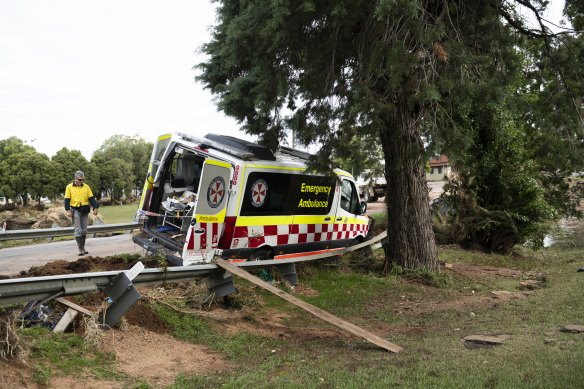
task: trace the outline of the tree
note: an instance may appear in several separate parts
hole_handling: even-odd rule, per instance
[[[385,262],[410,269],[419,268],[436,270],[438,262],[430,219],[424,165],[427,157],[422,135],[443,145],[459,145],[464,150],[473,144],[471,127],[464,125],[469,122],[475,98],[495,103],[509,90],[495,87],[483,94],[482,87],[508,84],[507,73],[517,65],[511,50],[522,45],[523,36],[515,33],[524,27],[517,21],[516,4],[545,8],[546,2],[535,0],[440,1],[406,0],[381,1],[348,0],[317,2],[292,0],[243,2],[235,0],[223,0],[218,11],[218,24],[214,28],[212,40],[202,48],[210,60],[199,65],[202,73],[197,79],[218,96],[218,108],[239,120],[244,131],[258,135],[265,144],[274,148],[290,129],[301,144],[320,143],[320,152],[312,162],[315,167],[325,170],[330,168],[329,156],[346,138],[346,133],[356,129],[360,135],[376,138],[382,146],[388,187],[388,242]],[[450,118],[446,126],[440,118]]]
[[[57,190],[55,195],[64,193],[66,186],[73,181],[73,178],[76,171],[80,170],[84,172],[87,180],[87,184],[94,188],[94,183],[98,183],[98,177],[95,176],[95,170],[91,164],[82,154],[79,150],[70,150],[63,146],[52,158],[56,171],[52,177]]]
[[[30,195],[37,199],[42,195],[52,193],[51,168],[50,160],[46,155],[38,153],[33,147],[27,145],[21,140],[15,137],[0,140],[0,170],[2,173],[0,176],[0,191],[10,198],[16,200],[21,198],[24,204],[27,206]]]
[[[114,135],[106,140],[98,150],[93,155],[91,163],[95,166],[96,172],[99,178],[99,188],[108,191],[113,199],[121,197],[123,193],[130,195],[133,190],[138,190],[142,187],[148,166],[150,156],[152,151],[153,145],[136,136],[132,137],[123,135]]]

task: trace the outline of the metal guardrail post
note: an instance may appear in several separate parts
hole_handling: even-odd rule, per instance
[[[283,278],[293,285],[297,285],[298,281],[295,264],[293,263],[288,263],[286,264],[276,265],[276,267],[279,272]]]
[[[215,273],[209,278],[210,286],[209,290],[213,292],[217,298],[223,297],[236,292],[231,275],[231,273],[227,271],[220,271]]]
[[[138,292],[125,272],[121,272],[115,277],[109,285],[105,287],[103,291],[110,297],[110,305],[107,309],[105,315],[105,324],[112,328],[130,308],[141,298],[141,294]]]

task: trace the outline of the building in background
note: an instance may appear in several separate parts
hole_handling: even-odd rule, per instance
[[[451,166],[449,162],[448,156],[444,155],[440,155],[432,158],[429,160],[429,164],[430,170],[427,175],[427,181],[442,181],[447,180],[451,177],[453,172]]]

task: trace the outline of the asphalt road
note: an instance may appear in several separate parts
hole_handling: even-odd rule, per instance
[[[5,275],[9,275],[16,274],[31,267],[43,265],[50,261],[59,260],[75,261],[80,258],[77,254],[78,252],[75,240],[68,240],[8,248],[0,249],[0,274]],[[88,235],[85,248],[90,253],[86,256],[101,257],[105,257],[118,254],[131,253],[137,253],[144,254],[144,250],[139,246],[132,243],[131,234],[124,234],[110,237],[104,237],[92,238]]]

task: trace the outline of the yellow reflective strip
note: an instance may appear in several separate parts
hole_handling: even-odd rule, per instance
[[[296,214],[293,218],[294,224],[330,224],[334,222],[334,216],[326,215],[302,215],[296,216]],[[327,218],[330,220],[325,220]]]
[[[223,167],[229,169],[231,168],[231,165],[228,163],[222,161],[209,159],[205,159],[205,164],[219,166],[219,167]]]
[[[163,134],[165,135],[160,135],[157,140],[157,141],[161,141],[171,138],[172,134]]]
[[[291,167],[279,166],[265,165],[247,164],[247,166],[251,168],[266,169],[282,170],[295,171],[305,171],[306,169],[307,168],[299,167]]]
[[[353,175],[350,174],[350,173],[340,170],[336,170],[335,172],[338,176],[342,176],[347,177],[353,179],[354,179]]]
[[[236,222],[235,226],[258,226],[271,225],[292,224],[293,220],[293,216],[238,216]]]
[[[217,214],[213,215],[203,215],[197,214],[196,217],[196,221],[200,223],[223,223],[225,219],[226,212],[226,208],[225,207],[222,211]]]
[[[368,219],[365,217],[348,217],[346,223],[344,216],[342,221],[335,221],[335,224],[343,225],[344,224],[368,224]]]

